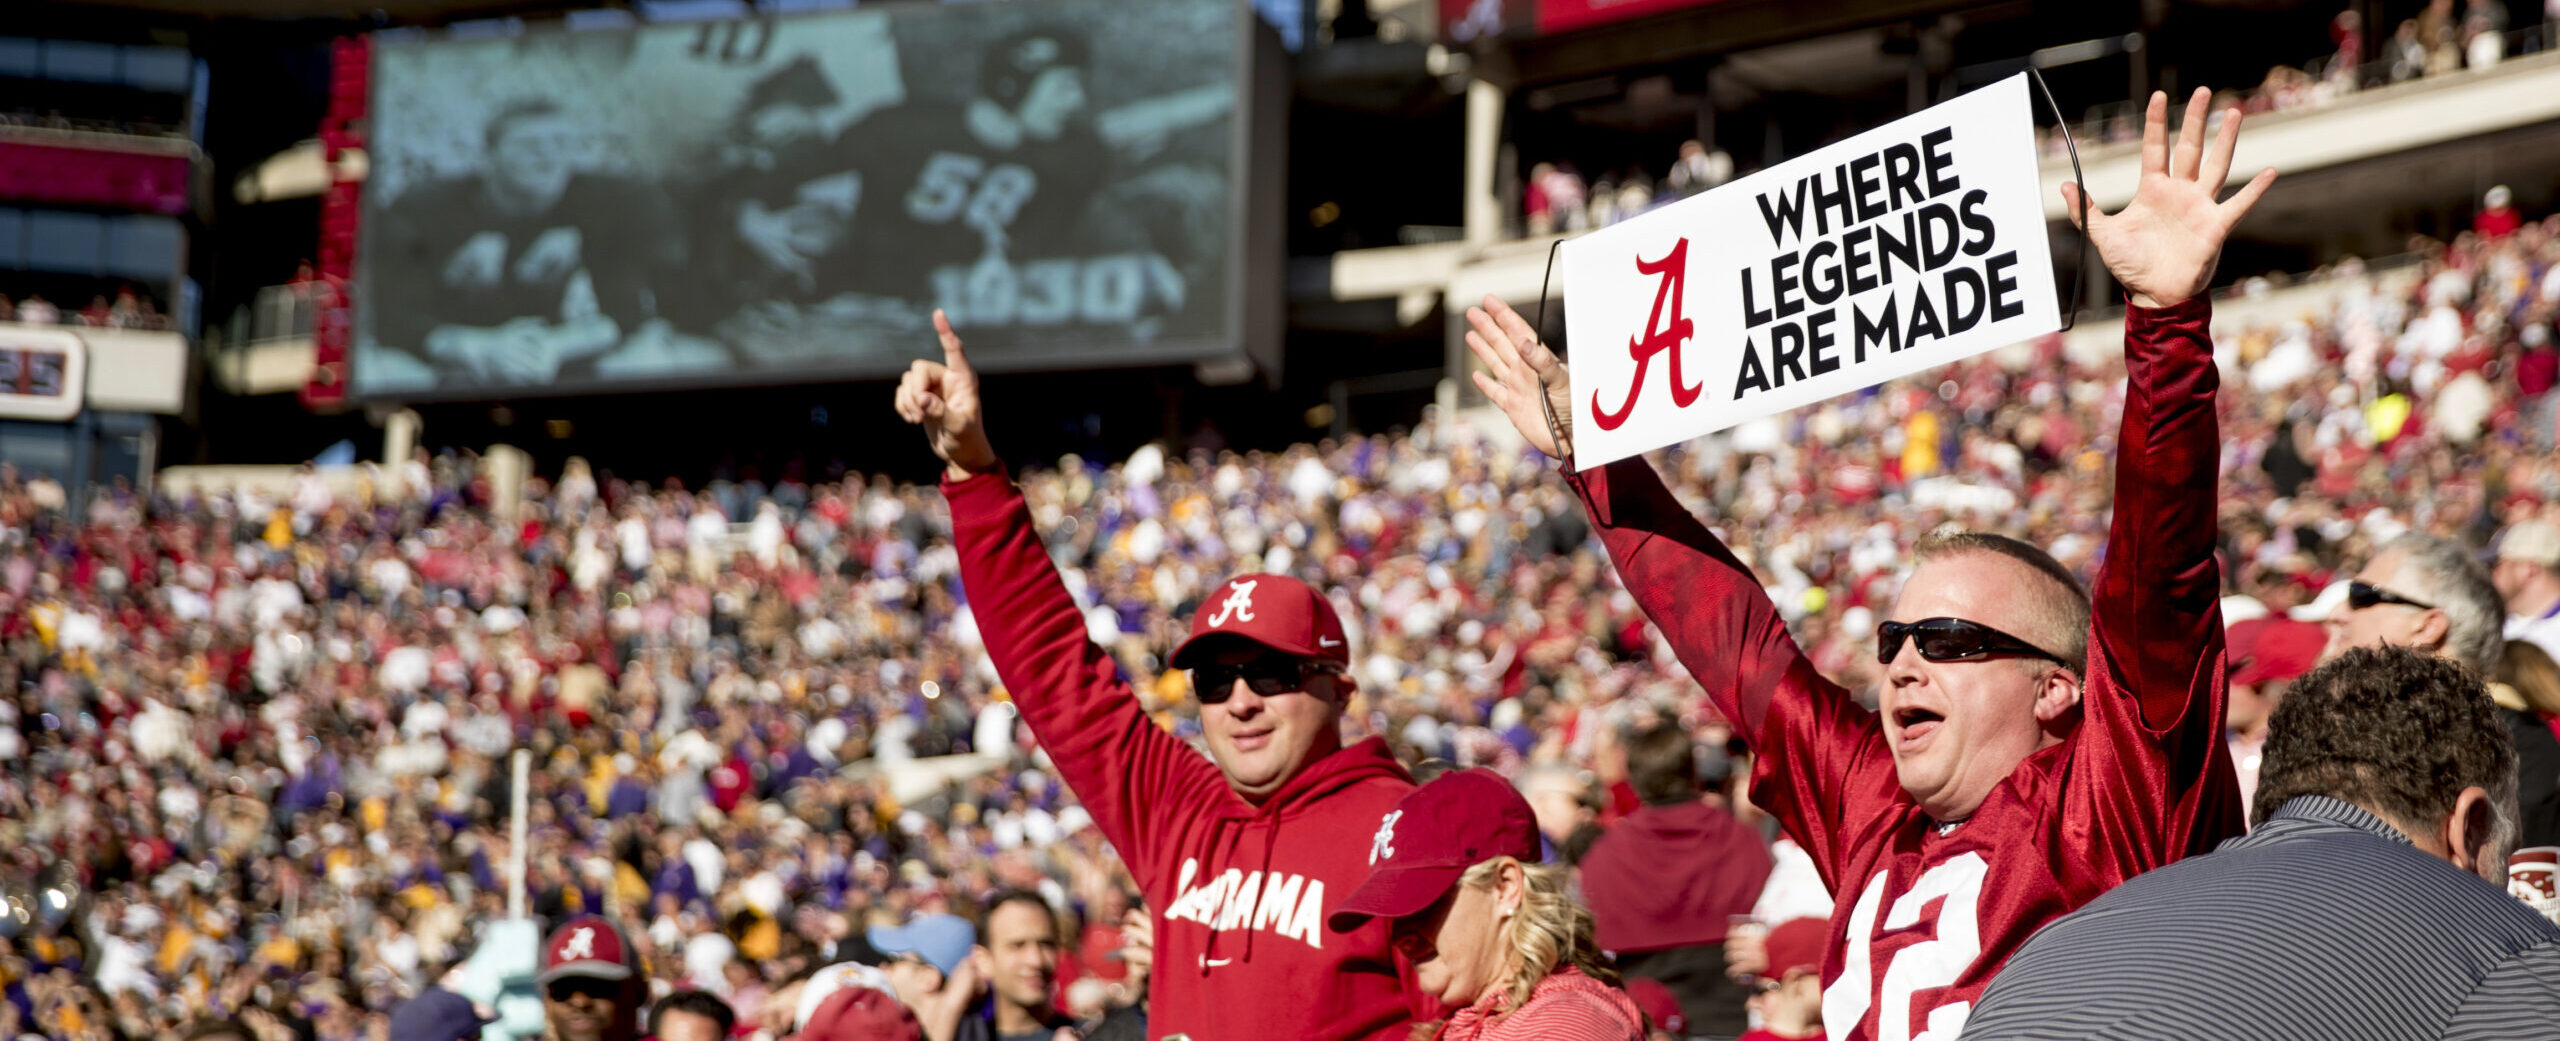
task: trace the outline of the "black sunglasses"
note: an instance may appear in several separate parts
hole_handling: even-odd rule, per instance
[[[2396,604],[2423,610],[2435,610],[2433,605],[2397,594],[2360,580],[2350,582],[2347,601],[2351,609],[2359,611],[2382,604]]]
[[[1969,661],[1994,656],[2029,656],[2071,666],[2064,659],[2016,637],[1980,623],[1953,617],[1935,617],[1907,623],[1887,621],[1877,625],[1878,663],[1891,664],[1898,655],[1906,638],[1913,638],[1922,657],[1931,662]]]
[[[1216,663],[1197,666],[1190,670],[1195,696],[1201,704],[1220,704],[1231,697],[1237,680],[1242,679],[1258,696],[1269,697],[1301,689],[1311,676],[1336,672],[1339,668],[1328,663],[1280,654],[1269,654],[1239,663]]]
[[[545,988],[548,997],[552,1002],[566,1003],[576,995],[583,994],[594,1000],[608,1002],[617,999],[622,992],[623,982],[591,977],[570,976],[553,979]]]

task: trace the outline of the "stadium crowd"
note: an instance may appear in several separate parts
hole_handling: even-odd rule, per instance
[[[30,292],[13,302],[7,295],[0,295],[0,321],[32,325],[69,325],[96,328],[163,330],[170,328],[170,321],[140,289],[128,284],[119,286],[111,298],[104,293],[93,295],[87,307],[68,313],[40,293]]]
[[[246,486],[176,499],[113,488],[72,521],[61,486],[42,475],[0,472],[0,1022],[0,1037],[171,1037],[204,1018],[242,1022],[255,1038],[397,1039],[390,1013],[471,957],[480,928],[504,914],[512,750],[533,751],[526,885],[532,913],[553,924],[594,913],[625,924],[655,992],[709,991],[735,1012],[735,1036],[788,1037],[810,970],[848,959],[895,962],[919,915],[979,919],[991,893],[1035,892],[1068,927],[1050,985],[1059,1005],[1086,1024],[1143,998],[1122,916],[1139,901],[1129,874],[1015,718],[960,590],[950,508],[937,490],[861,473],[655,485],[570,469],[509,496],[471,455],[421,456],[340,489],[308,470],[278,499]],[[1628,742],[1670,723],[1695,745],[1710,799],[1739,813],[1756,850],[1775,831],[1735,794],[1743,750],[1620,588],[1556,468],[1505,438],[1443,415],[1408,433],[1191,459],[1149,447],[1114,465],[1070,458],[1020,476],[1031,512],[1094,637],[1161,727],[1197,740],[1202,710],[1169,655],[1227,575],[1300,574],[1329,592],[1351,641],[1345,739],[1382,735],[1407,765],[1491,769],[1520,782],[1557,857],[1572,860],[1638,804]],[[2278,325],[2223,324],[2221,530],[2231,615],[2326,612],[2374,548],[2408,530],[2484,547],[2512,524],[2560,518],[2560,463],[2554,462],[2560,219],[2432,243],[2414,280],[2382,279],[2349,263],[2330,274],[2331,304]],[[2075,358],[2055,339],[1739,429],[1662,456],[1665,477],[1757,573],[1814,665],[1873,702],[1875,622],[1895,593],[1904,548],[1945,521],[2020,536],[2086,578],[2102,555],[2123,363]],[[1802,928],[1731,934],[1730,966],[1767,975],[1759,1018],[1781,1038],[1808,1028]],[[1809,868],[1780,844],[1757,901],[1767,919],[1828,913]]]

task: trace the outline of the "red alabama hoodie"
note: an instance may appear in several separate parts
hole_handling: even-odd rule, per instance
[[[1382,819],[1414,784],[1375,737],[1311,763],[1258,808],[1232,792],[1211,760],[1150,722],[1108,655],[1087,639],[1084,622],[1038,537],[1024,500],[1006,473],[995,472],[945,483],[963,583],[986,647],[1014,702],[1070,787],[1130,867],[1158,924],[1148,1029],[1152,1038],[1184,1033],[1199,1041],[1263,1038],[1321,1039],[1402,1038],[1409,1032],[1407,987],[1380,920],[1349,934],[1329,934],[1323,923],[1335,904],[1367,877],[1372,840]]]

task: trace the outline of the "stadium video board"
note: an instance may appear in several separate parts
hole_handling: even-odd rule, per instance
[[[1244,351],[1246,218],[1253,16],[1234,0],[1051,0],[983,5],[898,5],[841,12],[472,40],[384,41],[375,51],[350,386],[357,397],[425,400],[889,375],[937,351],[929,314],[945,308],[983,369],[1012,370],[1224,360]]]

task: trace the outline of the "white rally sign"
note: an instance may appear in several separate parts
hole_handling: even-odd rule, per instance
[[[1843,394],[2049,332],[2059,327],[2026,80],[2022,74],[1628,222],[1590,233],[1563,246],[1576,468],[1585,469]]]

